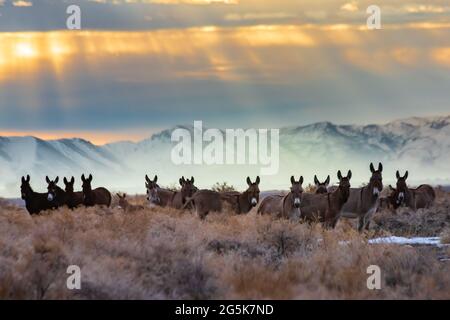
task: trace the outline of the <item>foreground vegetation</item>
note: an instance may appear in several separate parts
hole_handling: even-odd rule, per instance
[[[355,232],[354,221],[341,220],[335,230],[325,231],[318,225],[297,224],[258,216],[254,212],[241,216],[211,214],[204,222],[189,214],[170,209],[151,208],[125,214],[121,209],[81,208],[74,211],[63,209],[31,218],[24,210],[0,200],[0,299],[223,299],[241,298],[298,299],[394,299],[419,298],[450,299],[450,293],[450,248],[441,248],[367,244],[367,238],[390,235],[405,236],[442,236],[442,242],[450,241],[450,195],[439,190],[437,203],[433,208],[416,212],[402,209],[395,215],[386,210],[377,214],[369,232],[361,235]],[[368,265],[378,265],[382,272],[382,290],[368,290],[366,285]],[[81,267],[82,289],[71,291],[66,288],[68,265],[77,265]],[[145,197],[133,197],[131,203],[145,204]]]

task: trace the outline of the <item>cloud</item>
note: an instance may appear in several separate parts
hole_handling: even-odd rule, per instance
[[[358,6],[356,1],[352,1],[352,2],[345,3],[345,4],[341,6],[341,10],[350,12],[354,12],[358,11]]]
[[[240,14],[234,13],[228,14],[225,16],[225,20],[232,21],[241,21],[262,20],[276,20],[281,19],[294,18],[298,16],[296,15],[291,13],[281,12],[275,12],[273,13],[250,13]]]
[[[450,27],[438,29],[387,28],[382,32],[369,32],[350,26],[343,28],[319,25],[259,25],[261,26],[195,28],[146,31],[19,32],[0,35],[0,128],[5,131],[38,130],[44,131],[61,130],[121,130],[188,123],[196,119],[203,119],[211,125],[282,125],[332,119],[337,122],[357,122],[385,120],[386,116],[401,117],[422,112],[424,105],[429,113],[438,113],[447,108],[450,94],[447,88],[450,53],[449,49]]]
[[[433,5],[408,5],[404,7],[405,11],[409,13],[443,13],[450,12],[450,7],[439,6]]]
[[[18,7],[29,7],[33,6],[33,3],[31,1],[17,0],[18,1],[13,1],[12,4],[13,6]]]
[[[205,5],[212,4],[238,4],[240,0],[89,0],[87,1],[99,3],[122,4],[167,4],[171,5],[182,4]]]

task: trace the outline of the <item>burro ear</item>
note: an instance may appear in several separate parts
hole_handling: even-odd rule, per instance
[[[330,181],[330,175],[328,175],[326,181],[325,180],[325,185],[329,185]]]
[[[86,181],[85,176],[86,175],[82,174],[81,179],[84,183]]]
[[[30,175],[27,175],[26,182],[28,182],[29,184],[30,180]]]
[[[156,183],[158,179],[158,176],[156,175],[155,174],[154,181],[152,182]]]
[[[301,186],[303,184],[304,180],[303,176],[300,176],[299,183]]]
[[[347,176],[348,180],[350,180],[352,176],[352,172],[353,171],[349,170]]]
[[[291,176],[290,180],[291,184],[294,184],[295,183],[295,179],[294,176]]]
[[[399,179],[400,179],[400,174],[398,170],[396,172],[396,178]]]
[[[192,175],[191,178],[190,182],[193,184],[194,184],[194,178]]]
[[[49,184],[51,182],[48,176],[46,176],[46,182]]]
[[[252,184],[251,179],[250,181],[250,177],[247,177],[246,181],[249,186]]]
[[[371,173],[374,173],[375,171],[373,164],[374,163],[370,163],[370,169]]]
[[[379,162],[378,169],[379,172],[382,172],[383,170],[383,166],[381,162]]]
[[[90,174],[88,179],[90,183],[91,181],[92,183],[93,178],[92,174]]]
[[[150,183],[151,181],[146,173],[145,178],[146,182]]]
[[[54,182],[55,182],[56,185],[59,181],[59,176],[57,176]]]
[[[403,178],[404,178],[405,181],[408,177],[408,170],[407,170]]]
[[[337,175],[338,179],[341,180],[342,179],[342,175],[340,170],[338,170]]]
[[[258,186],[260,183],[260,178],[258,175],[255,182]]]
[[[179,183],[181,187],[182,186],[184,185],[184,177],[183,177],[179,179]]]
[[[22,183],[25,183],[26,181],[23,175],[21,179]]]
[[[319,185],[320,183],[318,180],[317,175],[314,175],[314,183],[315,185]]]
[[[72,183],[70,184],[73,184],[75,183],[75,179],[73,175],[70,182]]]
[[[63,179],[63,181],[65,185],[69,184],[68,180],[67,180],[65,176]]]

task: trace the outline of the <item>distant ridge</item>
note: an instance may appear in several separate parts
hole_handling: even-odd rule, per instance
[[[337,125],[330,122],[321,122],[308,125],[280,128],[280,170],[278,176],[262,177],[262,189],[286,189],[290,175],[304,175],[306,183],[312,182],[313,174],[321,176],[332,175],[332,181],[336,180],[335,173],[338,169],[354,171],[353,185],[364,183],[368,178],[368,163],[382,161],[385,166],[385,183],[392,183],[396,169],[410,171],[410,183],[429,183],[450,185],[450,116],[416,117],[391,121],[385,124],[353,125]],[[18,197],[20,177],[27,174],[32,175],[32,184],[38,191],[45,188],[44,175],[75,176],[79,187],[79,176],[83,173],[94,173],[94,185],[107,185],[114,189],[131,193],[143,191],[143,178],[146,173],[159,175],[162,183],[168,185],[176,183],[181,175],[194,175],[199,186],[208,187],[219,181],[226,181],[238,187],[245,187],[244,178],[248,175],[259,175],[259,167],[249,166],[176,166],[171,163],[170,152],[172,147],[171,132],[176,128],[184,128],[193,131],[192,125],[183,125],[161,131],[144,140],[137,142],[122,141],[99,146],[83,139],[44,140],[32,137],[0,137],[0,196]]]

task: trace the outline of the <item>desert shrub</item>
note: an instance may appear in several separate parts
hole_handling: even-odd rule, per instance
[[[317,189],[317,187],[313,184],[309,183],[308,185],[304,187],[304,192],[313,193],[315,193]]]
[[[448,242],[449,215],[447,194],[441,194],[434,207],[416,212],[401,210],[396,214],[385,211],[376,214],[370,232],[359,234],[355,229],[355,221],[340,220],[335,230],[323,230],[320,224],[300,224],[257,215],[253,209],[249,214],[236,216],[231,213],[212,213],[203,222],[191,213],[167,208],[146,208],[128,215],[118,208],[79,208],[75,210],[61,209],[31,217],[21,208],[7,204],[0,209],[0,299],[256,299],[309,299],[313,298],[334,299],[371,299],[450,298],[450,274],[448,270],[449,247],[438,248],[367,244],[367,238],[374,235],[423,236],[441,235],[443,242]],[[378,265],[382,272],[382,290],[368,290],[366,286],[368,265]],[[81,290],[70,291],[66,287],[68,265],[78,265],[81,269]],[[130,196],[130,203],[145,204],[145,196]]]
[[[450,244],[450,228],[446,228],[446,229],[442,231],[440,235],[441,239],[441,243],[444,244]]]
[[[228,192],[235,191],[237,190],[233,187],[235,186],[230,185],[226,182],[222,182],[222,183],[217,182],[212,186],[211,190],[219,192]]]

